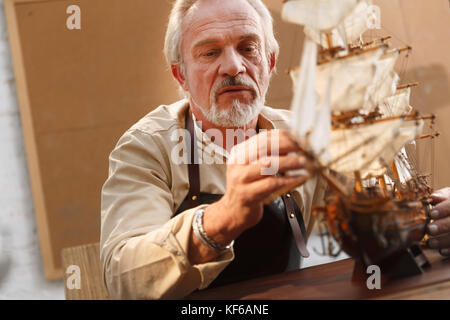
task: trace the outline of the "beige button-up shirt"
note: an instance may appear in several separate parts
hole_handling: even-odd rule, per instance
[[[185,145],[182,140],[181,130],[185,128],[185,113],[188,103],[185,99],[168,106],[163,105],[151,112],[130,128],[119,140],[109,159],[109,176],[102,189],[101,218],[101,237],[100,246],[104,281],[111,297],[115,299],[170,299],[183,297],[197,289],[205,289],[234,258],[233,249],[228,250],[212,261],[203,264],[193,265],[188,260],[188,250],[194,212],[205,205],[185,211],[174,217],[173,216],[187,195],[189,186],[187,165],[178,161]],[[199,152],[200,184],[200,192],[219,194],[225,194],[227,152],[211,140],[194,121]],[[324,186],[322,180],[312,179],[304,185],[294,190],[292,194],[302,212],[309,236],[313,225],[311,210],[312,205],[318,204],[323,200]],[[289,111],[265,107],[259,116],[258,125],[260,129],[287,128]]]

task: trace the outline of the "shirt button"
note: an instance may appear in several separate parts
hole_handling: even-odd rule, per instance
[[[292,212],[290,215],[290,219],[291,217],[292,219],[296,217],[295,216]]]
[[[197,196],[195,194],[193,197],[192,195],[192,200],[195,200],[193,201],[197,200]]]

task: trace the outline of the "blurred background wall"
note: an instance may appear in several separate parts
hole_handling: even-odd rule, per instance
[[[0,8],[0,299],[64,299],[63,284],[61,280],[53,281],[45,281],[27,164],[16,90],[2,2]],[[449,29],[449,4],[447,0],[376,0],[382,9],[382,24],[386,31],[390,31],[394,37],[414,47],[413,53],[406,78],[412,81],[419,81],[423,84],[413,92],[412,104],[425,112],[433,112],[438,116],[437,125],[442,134],[432,149],[428,146],[419,147],[422,166],[427,170],[434,171],[434,187],[450,186],[450,168],[447,164],[450,151],[450,127],[445,124],[450,117],[449,78],[450,68],[448,58],[450,40]],[[289,106],[291,88],[290,79],[283,71],[298,64],[303,36],[300,28],[281,23],[279,15],[282,0],[266,0],[274,15],[277,34],[281,44],[281,52],[277,75],[273,78],[268,100],[269,105],[285,108]],[[328,262],[328,260],[317,257],[307,261],[306,265],[312,265],[316,262]],[[154,32],[164,33],[164,25],[157,25]],[[430,152],[434,153],[434,164],[428,160]],[[104,171],[106,175],[106,157]]]
[[[0,300],[5,299],[64,299],[64,289],[62,280],[50,282],[45,279],[41,256],[32,195],[29,178],[20,116],[15,86],[15,82],[12,64],[3,4],[0,0],[0,119]]]

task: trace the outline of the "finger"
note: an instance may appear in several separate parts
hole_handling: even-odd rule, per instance
[[[243,182],[249,182],[257,180],[268,176],[286,172],[292,170],[296,170],[303,169],[307,167],[307,163],[306,159],[302,156],[287,156],[275,157],[271,156],[259,160],[248,166],[243,177]]]
[[[428,224],[427,228],[428,234],[429,234],[433,236],[437,236],[445,234],[450,233],[450,217],[446,217],[438,220],[436,220],[432,223]]]
[[[271,156],[286,155],[292,152],[299,152],[300,150],[297,144],[288,136],[284,130],[272,130],[268,131],[262,132],[239,144],[231,149],[229,163],[242,164],[250,163],[264,157]]]
[[[434,206],[430,213],[430,217],[433,219],[441,219],[450,216],[450,199],[448,199],[446,200],[441,202]]]
[[[446,187],[441,189],[440,189],[432,193],[434,194],[431,195],[438,195],[448,198],[450,198],[450,187]]]
[[[441,194],[432,194],[431,197],[432,200],[432,204],[437,204],[447,199],[449,198],[447,198]]]
[[[248,185],[248,189],[251,194],[254,201],[262,201],[268,198],[279,190],[283,190],[289,187],[291,189],[305,182],[308,178],[308,176],[281,176],[283,177],[275,176],[268,176],[267,178],[261,179],[254,182]]]
[[[437,237],[433,237],[429,238],[427,242],[428,246],[429,247],[433,249],[449,249],[450,247],[450,234],[446,234],[446,235],[439,236]]]
[[[258,142],[258,157],[262,157],[272,155],[285,155],[292,152],[299,152],[300,149],[296,141],[292,139],[290,135],[284,130],[280,129],[276,129],[265,132],[267,134],[261,134],[257,136]]]
[[[433,201],[434,204],[439,203],[447,199],[450,199],[450,187],[448,187],[438,190],[432,194],[431,193],[431,197]]]

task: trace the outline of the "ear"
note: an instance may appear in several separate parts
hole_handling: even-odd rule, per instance
[[[185,77],[180,64],[172,64],[171,67],[172,74],[177,81],[184,90],[187,90],[186,85]]]
[[[276,63],[276,58],[274,53],[271,53],[270,57],[269,58],[269,74],[271,74],[275,67]]]

